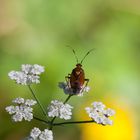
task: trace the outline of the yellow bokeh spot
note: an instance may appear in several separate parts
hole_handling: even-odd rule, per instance
[[[108,102],[106,103],[109,103],[109,107],[115,110],[116,112],[115,116],[114,116],[111,118],[109,118],[113,120],[113,122],[114,122],[112,126],[104,126],[97,124],[94,123],[90,124],[84,124],[84,125],[80,127],[82,127],[82,131],[81,140],[135,140],[136,133],[136,129],[134,123],[135,125],[135,120],[133,116],[133,110],[129,108],[130,107],[125,105],[119,104],[121,103],[115,105],[113,102],[113,104]],[[86,118],[85,116],[84,120]]]

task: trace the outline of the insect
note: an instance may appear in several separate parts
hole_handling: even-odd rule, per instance
[[[85,78],[85,74],[83,68],[82,69],[82,64],[84,60],[89,54],[90,52],[94,50],[95,49],[92,49],[88,51],[80,62],[79,64],[78,58],[74,49],[71,48],[75,56],[77,62],[76,67],[72,70],[71,74],[67,74],[69,75],[65,77],[67,84],[68,87],[72,90],[72,94],[78,94],[83,92],[85,87],[88,85],[89,79],[87,79]]]

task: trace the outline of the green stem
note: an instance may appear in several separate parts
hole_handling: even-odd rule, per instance
[[[48,121],[44,120],[37,117],[33,116],[34,119],[39,121],[42,122],[43,122],[49,125],[51,123]]]
[[[90,123],[94,123],[96,121],[92,120],[89,120],[85,121],[75,121],[67,122],[55,123],[52,125],[56,126],[70,124],[79,124]]]
[[[47,116],[47,114],[44,108],[41,104],[39,100],[36,96],[30,85],[28,85],[28,87],[32,94],[35,99],[40,107],[44,115]]]
[[[72,96],[74,95],[69,95],[63,103],[64,103],[64,104],[68,102],[68,101],[71,97]]]
[[[81,124],[90,123],[94,123],[96,121],[92,120],[80,121],[72,121],[66,122],[56,123],[50,124],[52,123],[51,122],[38,118],[34,116],[34,120],[35,119],[39,121],[43,122],[49,125],[51,124],[52,126],[57,126],[71,124]]]

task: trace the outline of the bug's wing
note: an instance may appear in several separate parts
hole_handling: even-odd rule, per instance
[[[75,75],[74,69],[72,72],[70,78],[70,83],[72,87],[75,86],[75,83],[78,83],[77,87],[79,84],[80,87],[83,86],[85,80],[85,76],[84,71],[85,70],[81,69],[81,73],[79,75]]]

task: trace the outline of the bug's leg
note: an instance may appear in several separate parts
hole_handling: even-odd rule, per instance
[[[70,88],[70,74],[67,75],[69,76],[65,76],[65,79],[68,87]]]
[[[89,79],[84,79],[86,82],[81,91],[81,94],[84,90],[86,86],[87,88],[88,82],[89,84]]]
[[[86,87],[88,85],[89,81],[89,79],[85,79],[86,83],[84,87]]]

